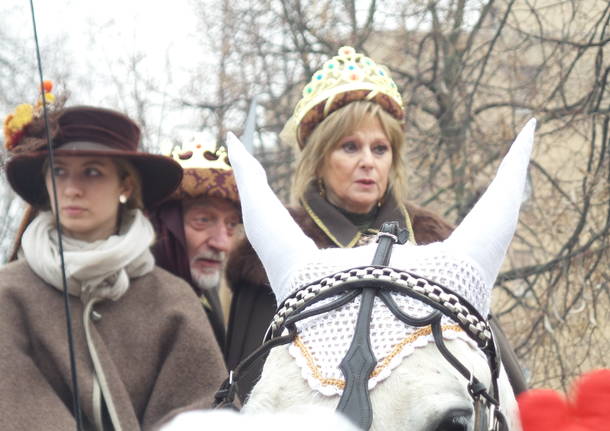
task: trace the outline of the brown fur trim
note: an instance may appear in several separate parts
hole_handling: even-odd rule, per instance
[[[233,291],[244,283],[242,281],[249,281],[254,284],[259,285],[268,284],[267,277],[258,257],[245,236],[236,247],[231,252],[228,259],[225,273],[229,288]]]
[[[448,223],[439,216],[428,210],[410,203],[406,203],[406,207],[411,219],[413,230],[417,244],[422,245],[444,240],[449,236],[454,229],[454,227]]]
[[[228,260],[226,270],[226,275],[229,287],[233,290],[239,286],[245,281],[257,285],[268,284],[267,276],[263,267],[257,255],[245,236],[231,253]],[[288,209],[295,220],[303,230],[305,234],[312,238],[317,245],[325,248],[333,246],[332,242],[327,238],[323,231],[319,229],[304,210],[299,207],[289,207]]]

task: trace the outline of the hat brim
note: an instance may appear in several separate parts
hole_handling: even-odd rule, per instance
[[[165,156],[139,152],[117,151],[64,151],[58,149],[54,152],[56,156],[83,156],[118,157],[130,161],[140,174],[142,185],[142,197],[145,208],[150,209],[170,196],[180,183],[182,178],[182,169],[178,163]],[[18,154],[12,157],[6,164],[6,173],[8,181],[15,192],[27,202],[36,207],[40,208],[48,203],[48,197],[45,185],[45,179],[42,171],[44,162],[48,154],[48,150],[39,152]]]

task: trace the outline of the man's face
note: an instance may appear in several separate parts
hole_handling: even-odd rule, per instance
[[[227,199],[212,197],[204,197],[183,201],[183,219],[187,251],[189,260],[192,279],[201,289],[210,289],[218,286],[227,255],[231,251],[240,221],[240,214],[236,205]]]

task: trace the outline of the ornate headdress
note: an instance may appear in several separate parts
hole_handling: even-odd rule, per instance
[[[178,200],[203,196],[217,197],[227,199],[239,205],[239,198],[232,168],[229,163],[225,147],[215,149],[215,145],[199,134],[193,134],[179,146],[175,146],[164,151],[166,155],[172,158],[183,167],[183,178],[180,185],[170,198]]]
[[[6,149],[11,152],[16,153],[20,152],[19,144],[26,133],[26,130],[34,120],[41,117],[43,104],[41,96],[35,105],[27,104],[21,104],[16,107],[14,112],[9,114],[5,119],[3,124],[4,140],[4,144]],[[51,92],[53,86],[52,82],[47,80],[43,82],[44,94],[47,103],[52,108],[55,101],[55,97]],[[46,141],[42,145],[46,145]]]
[[[377,64],[373,60],[361,53],[357,53],[352,47],[346,46],[339,49],[338,55],[327,61],[322,68],[314,73],[309,84],[304,87],[302,97],[296,106],[293,114],[286,124],[280,135],[283,140],[292,143],[297,143],[301,149],[305,146],[305,142],[316,126],[333,112],[349,103],[360,100],[366,100],[375,102],[396,119],[402,121],[404,117],[404,109],[402,99],[394,82],[391,78],[388,70],[385,66]]]

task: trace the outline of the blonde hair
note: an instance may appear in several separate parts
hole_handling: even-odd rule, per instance
[[[298,160],[294,176],[291,192],[291,200],[294,205],[299,204],[311,182],[318,178],[329,154],[339,142],[343,138],[352,132],[365,117],[370,116],[377,117],[385,134],[389,139],[392,150],[392,162],[389,174],[388,188],[398,204],[402,208],[406,194],[406,164],[404,154],[405,138],[402,124],[388,113],[377,103],[366,101],[355,101],[332,113],[323,121],[319,124],[307,140]]]

